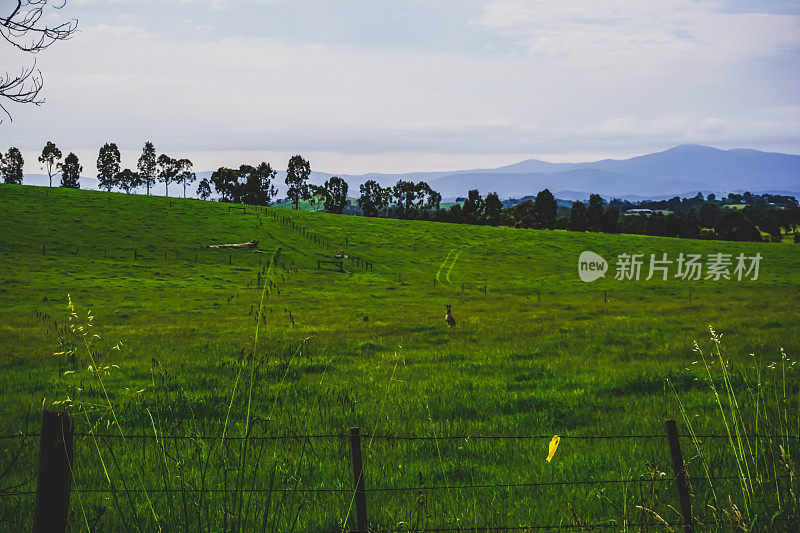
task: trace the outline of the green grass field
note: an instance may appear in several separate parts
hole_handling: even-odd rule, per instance
[[[71,501],[72,529],[214,530],[344,531],[355,524],[348,441],[338,437],[282,440],[202,440],[199,436],[343,434],[356,425],[366,434],[465,438],[411,441],[362,438],[366,487],[451,487],[367,493],[369,519],[378,529],[422,531],[437,527],[484,531],[481,526],[612,524],[618,529],[653,518],[652,511],[674,525],[677,505],[670,460],[665,439],[563,439],[551,463],[545,461],[551,435],[662,435],[665,419],[676,419],[682,432],[727,434],[725,425],[795,437],[744,444],[723,439],[681,440],[691,477],[738,476],[740,465],[751,465],[760,480],[743,491],[741,481],[692,481],[695,514],[771,530],[775,519],[797,518],[797,506],[787,495],[798,479],[770,481],[780,473],[778,444],[798,458],[798,352],[800,348],[800,249],[796,246],[531,230],[354,217],[281,209],[230,211],[224,203],[0,184],[0,434],[38,430],[43,405],[71,411],[79,433],[190,436],[190,440],[130,440],[77,436],[73,489],[138,489],[135,493],[75,492]],[[615,280],[613,270],[593,284],[579,281],[576,261],[585,249],[612,260],[620,253],[762,254],[758,281]],[[0,440],[0,489],[36,490],[37,445],[34,438],[12,464],[20,439]],[[0,528],[30,529],[34,496],[0,494]],[[372,262],[372,271],[345,259],[345,274],[316,266],[340,252]],[[83,335],[68,333],[68,293],[77,309],[75,326],[93,317],[86,348]],[[708,377],[712,375],[726,407],[726,382],[739,404],[723,419]],[[238,243],[258,239],[260,252],[205,248],[207,244]],[[641,479],[633,484],[534,485],[539,483]],[[725,368],[715,360],[709,325],[720,335]],[[456,328],[444,325],[445,303],[452,305]],[[331,248],[320,247],[298,227],[326,239]],[[466,438],[499,435],[542,436],[534,439]],[[694,347],[695,340],[709,361],[708,373]]]

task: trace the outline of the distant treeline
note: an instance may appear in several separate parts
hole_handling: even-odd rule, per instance
[[[96,164],[99,187],[110,192],[114,187],[127,193],[144,186],[148,194],[156,181],[164,183],[167,197],[169,183],[182,183],[184,198],[186,194],[186,186],[195,181],[196,176],[192,169],[192,162],[187,159],[176,159],[164,154],[157,157],[153,144],[147,140],[137,163],[137,171],[121,167],[121,155],[116,143],[106,143],[99,150]],[[67,188],[80,188],[80,177],[83,167],[75,153],[69,153],[62,162],[62,151],[53,143],[48,140],[38,159],[48,174],[50,187],[53,187],[53,176],[61,174],[60,186]],[[6,183],[22,184],[24,160],[20,150],[12,146],[5,155],[0,152],[0,173]]]
[[[467,196],[447,209],[439,208],[440,195],[431,190],[425,182],[417,183],[400,181],[393,187],[382,188],[376,181],[369,181],[362,185],[358,203],[365,216],[418,219],[444,222],[540,229],[557,229],[689,238],[698,238],[743,241],[781,240],[783,233],[795,232],[795,242],[800,241],[800,234],[796,230],[800,223],[800,208],[795,197],[775,195],[730,194],[719,200],[712,194],[705,198],[699,193],[695,197],[633,203],[617,199],[607,202],[598,194],[591,194],[587,205],[580,201],[572,202],[571,207],[559,207],[552,193],[546,189],[522,201],[501,202],[496,193],[490,193],[483,199],[478,190],[470,190]],[[762,231],[768,236],[762,238]]]
[[[538,229],[555,229],[742,241],[781,240],[784,233],[794,232],[796,242],[800,242],[800,208],[795,197],[776,195],[731,194],[718,200],[713,193],[704,198],[700,193],[690,198],[674,197],[668,200],[631,202],[619,198],[607,202],[597,194],[591,194],[587,205],[577,200],[569,206],[560,206],[548,188],[522,200],[500,200],[497,193],[490,193],[484,199],[476,189],[447,209],[441,207],[442,196],[425,182],[399,180],[394,186],[382,187],[377,181],[369,180],[360,186],[359,208],[364,216]],[[156,181],[164,183],[166,195],[170,183],[182,183],[185,197],[187,185],[195,181],[196,177],[189,159],[176,159],[163,154],[157,157],[152,143],[147,141],[137,164],[137,172],[121,168],[119,151],[114,143],[107,143],[100,148],[96,165],[101,188],[110,190],[115,187],[128,193],[143,185],[148,193]],[[212,186],[223,202],[271,205],[278,193],[274,183],[277,172],[269,163],[263,162],[256,166],[244,164],[235,169],[221,167],[199,183],[196,194],[204,200],[210,198]],[[311,173],[310,163],[298,154],[289,159],[285,181],[288,199],[297,210],[301,201],[308,201],[314,209],[340,214],[348,207],[348,183],[335,175],[319,186],[307,183]],[[61,173],[61,186],[78,188],[82,166],[72,152],[61,162],[62,152],[51,142],[47,142],[38,160],[48,172],[51,187],[54,174]],[[0,153],[0,171],[6,183],[22,183],[24,162],[20,151],[12,146],[5,154]]]
[[[742,194],[731,193],[719,199],[712,193],[705,198],[700,193],[690,198],[674,197],[668,200],[656,201],[641,201],[634,204],[624,200],[614,199],[608,204],[623,212],[621,232],[668,236],[711,238],[739,241],[782,240],[782,234],[794,232],[796,242],[800,241],[800,234],[796,231],[800,223],[800,210],[797,199],[791,196],[764,194],[759,195],[746,192]],[[643,214],[642,210],[651,210]],[[766,235],[763,239],[762,232]]]

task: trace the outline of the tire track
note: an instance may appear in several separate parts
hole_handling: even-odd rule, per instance
[[[440,266],[436,274],[435,278],[437,282],[441,283],[440,279],[440,275],[442,270],[445,266],[448,260],[452,254],[453,253],[453,249],[451,249]]]
[[[446,277],[446,281],[451,284],[450,275],[455,264],[463,250],[464,249],[460,249],[456,254],[447,272]]]

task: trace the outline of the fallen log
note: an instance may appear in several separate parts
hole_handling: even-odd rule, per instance
[[[259,242],[257,239],[252,241],[243,243],[231,244],[207,245],[207,248],[233,248],[252,249],[257,247]]]

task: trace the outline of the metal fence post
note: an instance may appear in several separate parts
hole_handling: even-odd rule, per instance
[[[364,481],[363,476],[360,437],[360,431],[358,427],[350,428],[350,439],[355,490],[355,497],[357,525],[359,533],[367,533],[367,518]]]
[[[675,476],[680,502],[681,512],[684,523],[684,528],[687,533],[691,533],[694,531],[689,490],[688,476],[682,456],[677,430],[676,421],[667,419],[666,423],[673,469]]]
[[[43,411],[42,428],[40,439],[40,457],[38,483],[34,515],[33,532],[48,532],[65,531],[67,525],[72,476],[71,469],[73,458],[73,428],[69,416],[65,413]]]

